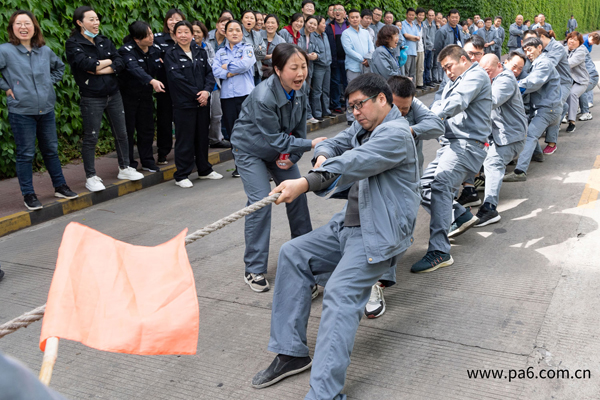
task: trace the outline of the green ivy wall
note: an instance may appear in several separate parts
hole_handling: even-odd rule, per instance
[[[276,13],[286,25],[289,16],[300,10],[302,0],[273,0],[269,1],[231,0],[193,0],[181,3],[162,0],[107,0],[89,3],[101,17],[101,33],[111,38],[119,48],[122,40],[127,33],[127,26],[132,22],[139,19],[149,22],[155,32],[161,31],[164,13],[173,6],[181,9],[190,20],[199,19],[212,28],[222,9],[229,9],[236,15],[247,9],[256,9],[266,13]],[[600,0],[572,0],[567,7],[562,0],[537,0],[523,1],[509,0],[493,1],[489,0],[469,1],[464,0],[452,1],[445,0],[421,2],[421,6],[445,12],[452,8],[458,8],[463,16],[478,14],[484,16],[503,15],[506,30],[518,12],[531,20],[536,12],[544,12],[559,36],[563,36],[566,28],[566,22],[570,14],[575,14],[581,31],[597,30],[600,13]],[[71,17],[76,7],[85,3],[60,0],[3,0],[0,6],[0,44],[7,41],[6,27],[11,14],[16,8],[24,8],[32,11],[39,20],[48,46],[66,62],[64,46],[71,29]],[[57,87],[57,103],[56,108],[60,158],[63,163],[79,156],[82,127],[78,105],[78,89],[67,65],[63,80]],[[0,179],[15,176],[15,146],[8,122],[8,114],[5,94],[0,94]],[[359,9],[378,7],[394,12],[397,19],[404,19],[405,8],[418,6],[416,1],[380,0],[348,2],[346,7]],[[113,149],[111,135],[104,123],[98,147],[98,153],[105,153]],[[317,14],[325,15],[329,1],[316,0]],[[39,151],[34,162],[37,169],[44,166]]]

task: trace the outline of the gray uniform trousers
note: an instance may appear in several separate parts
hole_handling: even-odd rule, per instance
[[[362,75],[362,73],[359,73],[348,70],[346,70],[346,75],[348,84],[353,80]],[[346,105],[347,109],[346,111],[347,121],[350,122],[356,121],[353,114],[353,111],[348,108],[348,100],[346,97]]]
[[[495,143],[491,143],[488,150],[487,155],[483,164],[484,166],[486,180],[485,183],[485,194],[484,201],[497,207],[499,200],[499,195],[503,179],[506,169],[506,165],[514,159],[519,156],[524,147],[526,139],[520,141],[511,143],[507,145],[498,145]]]
[[[256,156],[240,151],[235,151],[235,162],[241,177],[248,200],[247,205],[252,204],[268,196],[271,186],[269,179],[271,175],[277,185],[287,179],[296,179],[301,177],[298,167],[294,164],[289,170],[282,170],[276,166],[276,160],[268,162]],[[271,224],[271,206],[269,205],[245,217],[245,241],[246,245],[244,257],[245,265],[245,272],[250,273],[260,274],[267,272]],[[293,238],[303,235],[311,231],[312,227],[307,202],[306,194],[302,194],[294,202],[285,205],[292,237]]]
[[[417,55],[413,56],[409,55],[408,57],[407,55],[407,60],[404,66],[405,70],[406,76],[412,78],[413,83],[416,87],[417,85],[416,75],[417,59]]]
[[[584,114],[589,112],[589,103],[593,104],[593,91],[599,81],[598,76],[594,78],[590,78],[590,82],[587,87],[586,91],[582,94],[579,100],[579,105],[581,109],[581,113]]]
[[[584,94],[587,89],[588,85],[581,85],[577,83],[573,83],[567,102],[568,108],[568,121],[576,121],[577,113],[579,105],[579,98]]]
[[[560,125],[561,113],[561,109],[551,109],[544,107],[531,112],[533,116],[530,121],[527,132],[526,142],[524,148],[519,157],[516,167],[516,169],[527,172],[533,154],[536,148],[541,150],[538,140],[546,129],[549,132]]]
[[[210,118],[209,139],[209,143],[213,144],[223,140],[224,138],[222,134],[221,127],[222,112],[220,100],[220,89],[212,92],[210,102]]]
[[[436,157],[427,167],[421,179],[422,193],[422,205],[431,216],[430,223],[430,235],[428,252],[436,250],[446,253],[450,253],[450,243],[447,235],[453,221],[465,213],[466,209],[453,199],[456,191],[467,177],[478,173],[486,156],[485,144],[476,140],[450,139],[448,144],[441,147],[436,153]]]
[[[561,101],[562,113],[560,119],[561,119],[567,114],[568,110],[568,99],[570,95],[571,89],[571,85],[561,85]],[[558,138],[559,134],[560,124],[560,120],[558,125],[550,127],[549,126],[546,133],[545,142],[548,143],[557,143]],[[536,147],[536,153],[542,152],[541,147],[538,142],[538,144]]]
[[[320,275],[331,275],[324,288],[323,306],[310,377],[310,390],[305,399],[317,400],[346,399],[345,395],[339,393],[343,388],[357,330],[371,292],[372,285],[402,257],[403,253],[381,263],[369,264],[364,247],[361,227],[343,227],[345,209],[323,226],[310,233],[285,243],[280,250],[273,300],[270,338],[268,350],[276,353],[299,357],[309,356],[306,334],[311,305],[311,288]]]
[[[331,113],[329,110],[330,97],[329,99],[331,70],[329,66],[323,67],[315,65],[312,78],[311,85],[312,87],[310,95],[310,101],[313,117],[320,118]]]

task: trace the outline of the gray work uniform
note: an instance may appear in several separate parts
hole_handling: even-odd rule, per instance
[[[568,53],[568,61],[571,71],[571,75],[573,79],[573,83],[567,100],[568,108],[568,121],[575,121],[579,105],[579,97],[586,91],[591,78],[586,67],[586,57],[590,53],[584,45],[581,45]]]
[[[526,25],[522,25],[519,27],[516,23],[512,23],[509,28],[509,39],[507,45],[509,52],[514,50],[521,49],[522,45],[522,38],[524,34],[528,29]]]
[[[34,373],[23,364],[11,357],[0,353],[0,388],[1,398],[5,400],[66,400],[63,396],[52,389],[43,384]]]
[[[242,29],[244,37],[243,42],[251,45],[254,51],[254,55],[256,59],[256,63],[254,67],[254,76],[259,78],[262,77],[262,72],[261,63],[264,58],[266,54],[266,49],[263,45],[263,41],[261,33],[253,30],[247,32],[246,28]],[[255,82],[259,79],[255,79]]]
[[[551,39],[548,45],[544,48],[543,52],[553,64],[560,77],[561,89],[560,95],[562,114],[561,118],[566,114],[568,106],[567,101],[570,94],[571,88],[573,81],[568,61],[568,55],[564,46],[554,39]],[[560,124],[559,124],[548,129],[545,140],[546,143],[557,143],[560,128]],[[538,150],[541,150],[538,144]]]
[[[495,29],[496,35],[496,39],[494,47],[494,54],[499,58],[497,59],[501,60],[502,48],[505,38],[505,32],[504,28],[501,26],[496,28]]]
[[[567,32],[570,33],[576,30],[578,26],[578,24],[575,18],[571,18],[568,20],[567,27]]]
[[[380,21],[376,24],[371,24],[370,27],[374,32],[376,38],[377,37],[379,30],[386,25],[382,22]]]
[[[464,207],[453,200],[455,192],[468,176],[478,173],[486,156],[485,145],[491,132],[491,112],[492,108],[491,83],[487,74],[477,63],[473,63],[464,73],[446,85],[441,101],[433,106],[431,110],[445,122],[444,144],[437,152],[436,157],[427,167],[421,179],[423,206],[431,215],[430,226],[430,235],[428,252],[437,250],[446,253],[450,252],[448,233],[451,223],[467,211]]]
[[[599,74],[596,68],[594,63],[591,58],[589,51],[586,57],[586,67],[588,71],[590,77],[590,81],[586,90],[579,100],[579,105],[581,109],[581,113],[584,114],[589,113],[589,104],[592,103],[593,105],[593,90],[599,82]]]
[[[559,75],[546,53],[542,53],[539,57],[534,60],[526,78],[519,80],[519,87],[525,89],[524,94],[530,94],[530,118],[525,146],[519,157],[516,167],[519,171],[527,172],[533,154],[535,150],[541,151],[538,140],[546,129],[550,130],[560,124],[561,112],[561,100],[560,96],[561,90]]]
[[[307,54],[316,53],[316,33],[311,33],[309,40],[307,40],[307,36],[302,28],[300,37],[298,40],[298,46],[304,50]],[[311,85],[310,85],[313,74],[314,68],[314,61],[309,61],[308,66],[308,76],[304,83],[304,91],[307,99],[310,99]],[[313,114],[311,105],[309,100],[307,102],[307,119],[313,118]]]
[[[274,74],[254,89],[242,104],[240,115],[235,123],[231,140],[236,164],[248,199],[247,206],[265,198],[272,189],[269,180],[270,174],[278,185],[283,180],[301,178],[296,163],[304,152],[311,150],[312,141],[306,138],[307,97],[302,90],[297,91],[291,101],[287,99],[286,94],[276,74]],[[271,222],[271,207],[267,206],[245,217],[245,237],[246,247],[244,257],[247,273],[261,274],[267,271]],[[285,204],[292,236],[297,237],[312,230],[306,195],[303,194],[290,204]],[[295,164],[285,171],[277,167],[276,162],[280,154],[290,154],[289,159]]]
[[[451,44],[455,44],[455,38],[456,34],[454,30],[450,26],[448,22],[447,24],[438,29],[435,35],[434,45],[436,53],[436,60],[437,58],[437,54],[446,46]],[[460,42],[460,44],[456,42],[463,48],[465,40],[461,29],[457,24],[458,34],[457,38]]]
[[[493,25],[489,30],[484,27],[484,28],[478,30],[476,34],[477,35],[481,37],[484,41],[486,43],[487,43],[498,40],[497,36],[497,32],[494,28]],[[495,43],[494,45],[486,47],[483,48],[485,54],[495,53]]]
[[[330,99],[330,87],[331,71],[332,55],[329,41],[327,35],[324,33],[321,35],[314,33],[310,40],[314,40],[315,47],[315,51],[318,55],[318,59],[313,62],[313,72],[311,82],[312,89],[310,95],[310,101],[313,117],[320,118],[331,114],[329,109]]]
[[[501,187],[507,164],[518,156],[523,149],[527,133],[527,119],[518,83],[512,71],[506,69],[494,78],[492,82],[492,138],[484,164],[485,176],[486,177],[484,202],[497,206]]]
[[[273,300],[269,351],[299,357],[309,356],[306,333],[311,304],[311,287],[315,285],[315,277],[328,275],[323,298],[323,306],[310,377],[310,390],[305,399],[346,399],[345,395],[340,393],[343,388],[357,330],[370,294],[372,285],[401,258],[412,242],[420,198],[419,194],[416,150],[408,125],[396,107],[394,105],[381,124],[374,129],[367,140],[360,144],[358,137],[368,133],[356,122],[333,138],[319,143],[315,149],[315,155],[325,155],[328,159],[315,171],[339,175],[332,187],[317,193],[324,196],[333,191],[340,196],[354,185],[358,185],[356,202],[360,220],[360,226],[346,226],[345,221],[348,204],[325,225],[308,234],[292,240],[283,245],[280,251]]]
[[[268,41],[267,33],[265,29],[260,32],[263,40],[263,46],[265,50],[265,55],[272,55],[274,50],[277,45],[283,43],[287,42],[280,36],[276,32],[271,42]],[[272,59],[263,59],[262,64],[267,66],[272,67]]]
[[[547,23],[544,23],[544,25],[542,25],[538,23],[539,24],[535,24],[529,29],[534,30],[540,28],[542,28],[549,32],[552,30],[553,30],[551,24]]]
[[[372,58],[370,62],[371,72],[381,75],[386,81],[392,76],[397,76],[402,75],[397,59],[393,55],[392,51],[385,46],[380,46],[375,49]]]

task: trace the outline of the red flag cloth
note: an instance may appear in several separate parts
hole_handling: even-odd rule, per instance
[[[76,341],[96,349],[113,352],[146,355],[171,354],[196,354],[199,325],[199,309],[193,273],[188,259],[184,241],[187,229],[171,240],[155,247],[135,246],[119,241],[81,224],[71,222],[65,229],[47,302],[40,340],[40,349],[44,351],[47,337],[57,337]]]

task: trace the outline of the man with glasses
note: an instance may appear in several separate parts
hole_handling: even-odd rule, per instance
[[[394,104],[390,88],[384,78],[370,72],[349,83],[346,93],[356,120],[352,126],[315,147],[314,168],[303,178],[281,182],[271,193],[282,193],[276,203],[289,202],[309,190],[324,196],[347,199],[347,205],[325,225],[307,234],[289,241],[281,247],[272,306],[271,333],[268,349],[278,354],[268,368],[256,374],[252,381],[252,387],[263,388],[312,367],[309,392],[305,399],[344,399],[343,388],[357,330],[374,284],[399,261],[413,241],[413,235],[419,204],[417,154],[408,123]],[[325,283],[322,311],[313,360],[309,356],[307,341],[307,328],[311,305],[311,286]]]
[[[371,27],[373,30],[376,38],[380,29],[385,25],[382,21],[383,15],[383,10],[378,7],[374,7],[372,11],[372,22]]]

